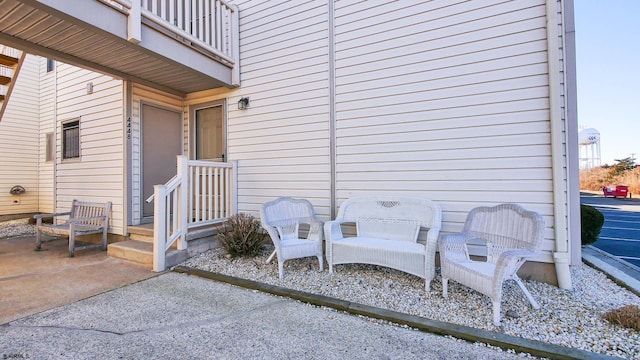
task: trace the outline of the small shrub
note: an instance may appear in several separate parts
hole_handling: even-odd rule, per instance
[[[242,256],[247,257],[254,257],[260,254],[263,247],[266,235],[262,230],[259,220],[251,215],[244,213],[240,213],[230,217],[227,223],[219,228],[219,232],[217,238],[230,257],[233,258]]]
[[[634,329],[640,331],[640,307],[633,305],[628,305],[617,309],[612,310],[604,314],[603,318],[611,323],[623,326],[624,327]]]
[[[604,215],[600,211],[593,207],[585,204],[581,204],[581,231],[582,245],[588,245],[593,243],[597,241],[601,230],[604,223]]]

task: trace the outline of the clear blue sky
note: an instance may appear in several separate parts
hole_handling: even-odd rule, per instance
[[[602,164],[613,164],[614,160],[628,157],[634,152],[637,164],[640,160],[640,0],[615,0],[611,1],[593,0],[574,0],[576,31],[576,51],[578,106],[578,122],[581,127],[594,128],[600,132]]]

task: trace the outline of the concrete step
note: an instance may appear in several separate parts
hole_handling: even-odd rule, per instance
[[[128,226],[129,238],[131,240],[136,240],[144,242],[153,243],[153,224],[142,224],[144,225]]]
[[[192,230],[187,236],[188,246],[186,250],[177,250],[175,242],[167,253],[166,260],[166,267],[169,268],[185,261],[189,258],[211,249],[218,247],[220,243],[216,240],[217,228],[204,228],[202,229]],[[108,256],[117,258],[142,264],[150,268],[153,266],[153,237],[151,236],[151,241],[132,239],[130,233],[130,239],[125,241],[114,243],[108,245]],[[136,233],[134,237],[140,236],[144,238],[150,238],[146,235]]]
[[[108,256],[125,260],[141,264],[151,268],[153,267],[153,244],[147,242],[135,240],[128,240],[110,244],[109,243],[107,253]],[[166,265],[169,267],[176,265],[188,259],[189,250],[180,250],[170,249],[167,253]]]

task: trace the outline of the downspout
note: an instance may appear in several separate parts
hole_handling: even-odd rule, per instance
[[[57,97],[58,93],[58,63],[54,63],[53,76],[54,80],[53,109],[53,115],[54,137],[54,143],[55,151],[54,149],[53,170],[53,185],[53,200],[52,198],[53,206],[53,213],[59,212],[57,210],[57,166],[58,162],[57,141],[58,130],[57,123],[57,117],[58,101]],[[62,149],[62,139],[60,148]]]
[[[335,39],[334,21],[335,15],[335,7],[334,0],[328,0],[328,48],[329,92],[329,143],[330,151],[329,155],[330,159],[330,218],[334,219],[336,214],[337,206],[336,173],[336,108],[335,103],[336,99],[335,78],[335,49],[334,45]]]
[[[576,53],[574,7],[574,0],[564,0],[563,5],[562,21],[564,32],[564,50],[565,98],[565,115],[567,123],[567,131],[565,139],[568,148],[567,152],[568,158],[568,211],[569,239],[581,239],[580,210],[579,158],[578,131],[577,90],[576,69]],[[570,264],[580,264],[582,260],[582,246],[570,246]]]
[[[557,15],[558,9],[558,0],[546,0],[547,30],[548,74],[549,82],[549,109],[551,133],[552,169],[553,187],[554,213],[555,251],[553,255],[559,287],[563,289],[572,289],[572,284],[569,263],[569,245],[567,219],[567,207],[565,182],[563,123],[562,124],[560,81],[559,77],[560,69],[558,50],[559,46],[558,21]]]

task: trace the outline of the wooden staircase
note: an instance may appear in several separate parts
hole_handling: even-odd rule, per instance
[[[20,68],[26,54],[16,49],[4,45],[0,45],[0,122],[4,112],[17,77]]]
[[[108,245],[108,256],[134,262],[145,265],[151,269],[153,265],[153,224],[143,224],[145,225],[131,226],[128,227],[128,240],[114,243]],[[187,235],[187,240],[188,246],[186,250],[178,250],[174,247],[167,252],[166,259],[166,263],[167,269],[183,262],[189,258],[196,255],[219,246],[216,237],[218,232],[216,226],[209,226],[190,231]]]

